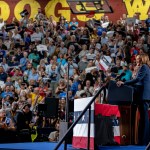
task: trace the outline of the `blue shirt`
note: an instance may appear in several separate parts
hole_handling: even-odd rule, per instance
[[[2,98],[6,98],[8,96],[13,97],[13,93],[11,92],[3,92],[1,95]]]
[[[62,62],[60,63],[64,66],[66,62],[66,61],[67,60],[58,58],[57,61],[58,63]]]
[[[76,63],[72,63],[69,67],[69,77],[72,77],[74,74],[74,68],[78,68],[78,65]],[[64,66],[64,67],[67,71],[68,67],[68,63],[67,62]]]
[[[78,87],[79,83],[78,81],[75,81],[72,85],[71,88],[72,94],[74,97],[77,91],[78,91]]]
[[[8,75],[4,72],[0,74],[0,80],[6,82],[7,76]]]
[[[25,71],[26,68],[27,58],[24,58],[24,57],[20,59],[21,70]]]
[[[36,81],[38,80],[39,76],[37,73],[33,74],[31,73],[28,78],[28,82],[29,81],[32,79]]]
[[[70,22],[69,26],[70,24],[70,30],[76,30],[77,26],[78,26],[78,22],[73,22],[75,23],[71,22]],[[74,24],[75,24],[75,25],[74,26]]]
[[[123,80],[127,81],[131,80],[132,76],[132,72],[129,70],[124,71],[125,75],[122,77],[121,78],[122,82]],[[120,75],[123,71],[124,70],[119,70],[118,72]]]

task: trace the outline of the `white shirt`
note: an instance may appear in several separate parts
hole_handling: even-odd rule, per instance
[[[108,42],[108,37],[101,37],[101,42],[102,46],[103,44],[107,44]]]

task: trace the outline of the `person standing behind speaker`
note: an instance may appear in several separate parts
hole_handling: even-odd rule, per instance
[[[141,66],[139,69],[135,78],[131,80],[125,82],[119,81],[117,83],[118,86],[125,85],[134,85],[138,83],[142,84],[141,85],[140,91],[141,93],[141,99],[138,106],[140,114],[139,128],[138,135],[138,144],[141,145],[147,145],[149,143],[150,139],[150,125],[148,111],[150,104],[150,63],[149,56],[147,54],[143,54],[141,55],[140,56],[140,60],[142,65]]]
[[[20,142],[31,142],[31,135],[30,131],[31,131],[30,125],[31,127],[32,115],[32,111],[30,111],[30,104],[26,103],[26,105],[25,103],[21,111],[18,113],[16,121],[16,127],[18,134],[18,135]]]

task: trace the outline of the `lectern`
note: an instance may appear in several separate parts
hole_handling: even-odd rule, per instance
[[[134,144],[135,138],[135,121],[134,121],[136,117],[135,116],[133,112],[134,112],[132,103],[133,101],[133,95],[134,91],[132,87],[130,86],[122,85],[121,87],[117,87],[116,82],[114,81],[110,81],[108,91],[108,103],[114,105],[119,105],[120,115],[121,113],[120,121],[120,125],[121,143],[123,145],[127,145]]]

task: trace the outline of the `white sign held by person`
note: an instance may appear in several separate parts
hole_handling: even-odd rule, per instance
[[[33,33],[31,36],[31,42],[40,41],[41,41],[41,35],[40,37],[37,33]]]
[[[40,44],[38,45],[37,46],[37,51],[48,51],[47,46],[45,45]]]
[[[101,25],[103,28],[107,28],[109,24],[109,22],[106,22]]]
[[[107,34],[108,37],[113,37],[114,33],[114,31],[108,31]]]
[[[90,67],[85,69],[86,74],[87,73],[90,73],[92,71],[90,70],[97,69],[97,67],[95,65],[94,67]]]
[[[133,25],[135,22],[135,18],[131,17],[132,18],[127,18],[126,20],[126,24],[129,25]]]
[[[111,62],[112,60],[110,56],[103,56],[100,60],[99,64],[100,70],[107,71],[110,66],[111,66]]]

